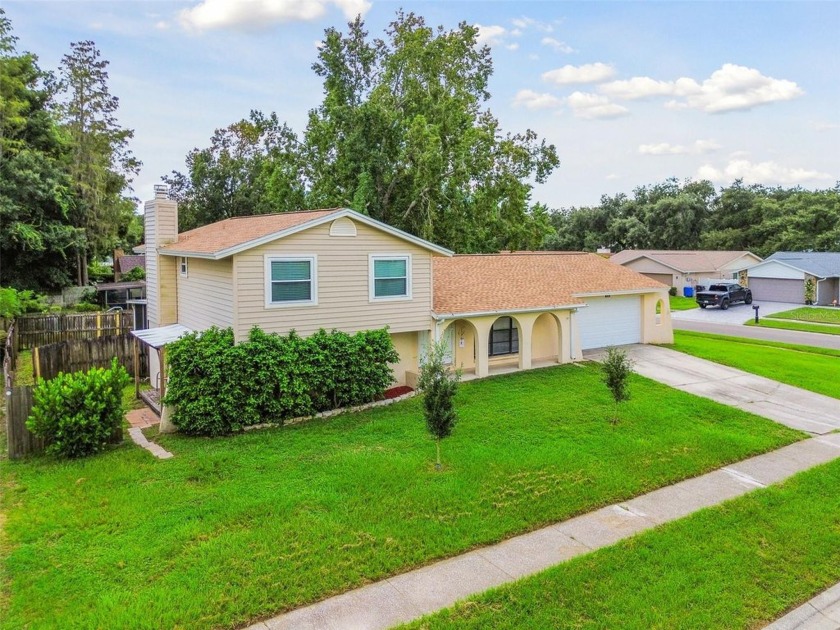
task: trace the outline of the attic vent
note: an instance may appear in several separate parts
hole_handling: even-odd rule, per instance
[[[353,221],[346,217],[342,217],[333,221],[330,228],[330,236],[343,237],[355,237],[357,233],[356,227]]]

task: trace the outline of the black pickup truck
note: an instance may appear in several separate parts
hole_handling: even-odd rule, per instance
[[[751,304],[753,300],[751,290],[736,283],[721,283],[711,285],[708,289],[697,293],[696,300],[701,309],[710,306],[719,306],[721,310],[727,310],[731,304],[742,301],[746,304]]]

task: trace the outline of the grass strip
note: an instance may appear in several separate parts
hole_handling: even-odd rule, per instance
[[[840,398],[840,350],[820,348],[750,339],[684,331],[675,331],[675,341],[672,347],[676,350],[794,386],[836,398]]]
[[[791,310],[775,313],[766,316],[770,318],[781,319],[798,320],[808,322],[816,322],[820,323],[840,325],[840,309],[836,308],[802,307]]]
[[[583,513],[796,441],[804,435],[773,422],[633,376],[632,399],[622,406],[620,423],[610,425],[613,405],[596,365],[569,366],[530,371],[463,384],[457,399],[461,422],[442,446],[444,471],[434,469],[434,446],[425,429],[419,399],[332,419],[216,440],[174,436],[157,438],[176,458],[161,462],[129,444],[87,460],[60,462],[43,457],[19,462],[0,461],[5,538],[1,543],[0,627],[178,627],[201,628],[231,627],[309,603],[385,577]]]
[[[753,320],[748,321],[746,325],[766,328],[781,329],[815,333],[836,335],[840,335],[840,325],[836,325],[824,323],[810,323],[792,320],[779,320],[761,319],[757,325]]]
[[[670,307],[671,311],[680,311],[698,308],[698,305],[695,298],[691,298],[680,296],[669,296]]]
[[[632,629],[671,628],[708,630],[762,627],[840,580],[840,492],[840,459],[789,478],[784,484],[763,489],[646,532],[618,544],[575,559],[521,581],[493,590],[407,626],[414,629],[477,628],[625,628]]]

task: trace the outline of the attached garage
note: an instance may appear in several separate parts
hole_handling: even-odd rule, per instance
[[[750,277],[749,282],[749,287],[752,291],[754,300],[797,303],[804,303],[804,281],[799,279],[769,278]]]
[[[641,296],[637,295],[584,298],[587,306],[578,310],[575,316],[575,325],[579,330],[582,350],[609,346],[640,343],[642,335],[642,311]]]

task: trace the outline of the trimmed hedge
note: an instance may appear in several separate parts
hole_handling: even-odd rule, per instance
[[[185,434],[216,436],[238,431],[246,426],[269,422],[282,424],[284,420],[341,407],[366,403],[378,399],[393,381],[391,365],[399,360],[387,329],[360,332],[352,335],[338,331],[327,332],[323,329],[305,339],[293,331],[287,335],[269,334],[255,327],[247,340],[235,345],[232,330],[215,328],[183,337],[167,347],[169,378],[164,403],[174,407],[172,422]]]
[[[81,457],[103,450],[106,445],[122,439],[122,423],[123,419],[122,392],[130,380],[125,368],[114,359],[110,368],[94,368],[86,372],[61,373],[53,379],[40,381],[33,390],[34,405],[25,425],[34,434],[45,438],[47,453],[67,457]]]

